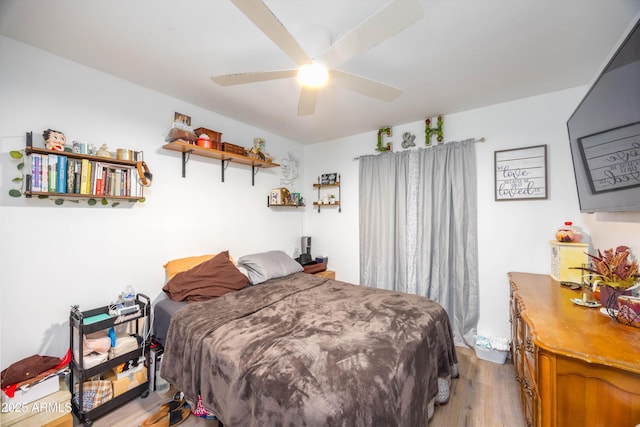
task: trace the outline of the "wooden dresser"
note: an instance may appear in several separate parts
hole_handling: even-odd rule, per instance
[[[510,309],[512,352],[524,415],[528,426],[627,426],[632,427],[640,424],[640,329],[624,325],[599,312],[599,308],[587,308],[572,303],[570,299],[581,297],[580,292],[564,287],[547,275],[511,272],[509,276],[511,290]]]

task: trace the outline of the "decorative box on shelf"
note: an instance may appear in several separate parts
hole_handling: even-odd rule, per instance
[[[222,133],[202,127],[201,127],[194,130],[194,133],[198,136],[202,134],[207,134],[212,142],[216,142],[219,144],[221,143],[221,139]]]
[[[205,148],[209,148],[217,150],[222,150],[222,146],[221,137],[222,133],[205,128],[201,127],[194,130],[195,133],[198,137],[197,145]],[[200,138],[200,135],[204,135],[208,136],[208,140]]]
[[[245,155],[245,151],[243,147],[229,143],[230,142],[223,142],[222,145],[222,151],[232,153],[244,156]]]
[[[588,251],[588,243],[569,243],[550,240],[551,256],[551,277],[556,280],[562,282],[582,283],[583,271],[573,268],[587,265],[589,261],[587,253]]]

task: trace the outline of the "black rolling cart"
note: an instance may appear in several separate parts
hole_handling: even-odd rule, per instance
[[[131,309],[127,312],[116,314],[110,314],[110,307],[106,306],[86,311],[80,311],[78,306],[72,306],[70,313],[70,346],[73,352],[70,368],[69,382],[72,395],[71,404],[74,415],[86,426],[90,426],[95,419],[109,412],[123,404],[139,396],[147,397],[149,393],[148,383],[149,371],[144,381],[96,407],[89,409],[85,409],[83,401],[87,392],[84,382],[110,371],[121,364],[146,357],[149,349],[148,330],[150,326],[149,318],[151,307],[149,296],[137,293],[135,302],[138,306],[138,310]],[[133,322],[133,331],[136,337],[140,337],[137,349],[107,360],[94,366],[84,369],[83,347],[85,335],[130,323]]]

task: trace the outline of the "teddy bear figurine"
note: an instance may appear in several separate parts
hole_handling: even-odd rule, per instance
[[[50,129],[48,129],[43,132],[43,137],[46,143],[45,146],[47,149],[57,151],[64,151],[64,146],[66,143],[66,138],[64,133]]]

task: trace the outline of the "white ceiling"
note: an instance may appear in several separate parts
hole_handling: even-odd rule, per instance
[[[295,68],[295,63],[261,32],[228,0],[0,0],[0,34],[8,37],[302,143],[319,142],[447,114],[591,83],[640,10],[640,0],[420,0],[425,18],[338,68],[345,71],[396,86],[405,92],[390,104],[332,85],[321,91],[314,116],[296,116],[300,87],[295,79],[222,87],[210,81],[213,75],[253,71],[266,71]],[[321,42],[314,34],[328,31],[333,42],[384,6],[388,0],[263,0],[311,57]],[[206,123],[206,127],[216,129],[216,123]]]

